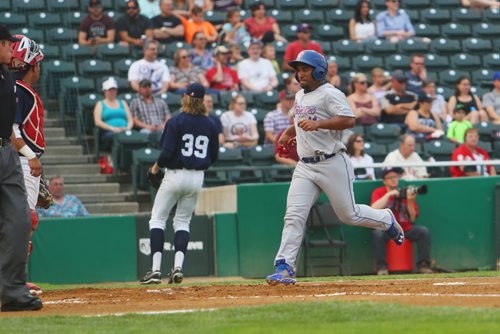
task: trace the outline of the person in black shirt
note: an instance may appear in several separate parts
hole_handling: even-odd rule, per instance
[[[117,30],[120,43],[125,44],[130,44],[142,47],[146,39],[153,39],[153,31],[151,21],[145,16],[140,14],[140,10],[138,2],[135,0],[128,0],[125,8],[126,14],[119,18],[116,23],[116,30]]]
[[[381,120],[384,123],[394,123],[399,125],[405,129],[405,119],[410,110],[414,109],[417,102],[417,95],[414,93],[406,90],[408,79],[401,70],[396,70],[392,73],[391,80],[392,89],[385,94],[380,103],[382,111]]]
[[[161,263],[164,244],[164,232],[167,219],[172,208],[177,205],[175,215],[173,220],[175,256],[174,265],[171,271],[168,283],[181,283],[183,278],[182,268],[189,239],[189,228],[192,215],[196,206],[198,194],[202,187],[204,179],[204,170],[208,169],[218,158],[219,147],[218,136],[219,131],[215,123],[208,115],[206,108],[203,103],[205,89],[200,83],[193,83],[188,86],[182,101],[181,113],[168,121],[161,139],[161,152],[157,161],[150,169],[150,173],[157,174],[162,166],[167,169],[154,201],[151,218],[149,222],[150,232],[150,243],[152,259],[152,267],[141,281],[142,284],[159,284],[161,280]]]
[[[181,20],[173,14],[173,0],[160,0],[160,6],[161,14],[152,18],[151,20],[153,29],[154,38],[163,44],[170,43],[176,41],[185,41],[184,32],[184,27]]]
[[[6,65],[10,63],[12,55],[11,43],[18,41],[10,33],[6,26],[0,24],[0,102],[0,151],[0,303],[2,312],[11,311],[40,310],[43,306],[40,298],[31,295],[26,285],[26,271],[29,236],[31,225],[31,219],[19,156],[17,152],[10,144],[10,140],[17,107],[16,101],[15,82],[13,77]]]

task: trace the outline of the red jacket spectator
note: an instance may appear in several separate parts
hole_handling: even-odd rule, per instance
[[[298,26],[297,30],[297,34],[298,40],[293,42],[289,43],[285,51],[283,65],[283,69],[287,71],[294,71],[288,64],[289,61],[295,60],[300,52],[304,50],[313,50],[318,52],[324,54],[319,43],[310,40],[312,27],[308,23],[303,23]]]
[[[465,143],[457,148],[452,155],[452,161],[478,161],[491,160],[487,152],[478,146],[479,136],[477,128],[468,128],[465,133]],[[496,172],[493,166],[451,166],[450,171],[452,177],[496,175]]]

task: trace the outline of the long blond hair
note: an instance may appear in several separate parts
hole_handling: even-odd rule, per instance
[[[182,102],[181,111],[191,115],[203,115],[207,116],[208,112],[204,104],[203,103],[203,99],[192,97],[188,95],[184,95],[182,99]]]

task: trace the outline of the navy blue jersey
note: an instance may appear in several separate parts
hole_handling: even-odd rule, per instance
[[[203,170],[207,169],[217,160],[219,151],[218,132],[217,126],[211,118],[201,115],[192,115],[182,112],[169,120],[163,133],[161,139],[161,153],[158,162],[158,166],[170,169],[180,169]]]
[[[218,133],[223,133],[223,127],[221,122],[219,118],[214,114],[211,113],[207,116],[215,122],[217,129]]]

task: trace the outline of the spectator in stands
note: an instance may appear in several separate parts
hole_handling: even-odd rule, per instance
[[[213,24],[205,20],[203,10],[200,6],[194,6],[191,10],[191,16],[189,20],[183,17],[181,19],[184,25],[186,42],[190,44],[194,41],[193,40],[197,34],[199,32],[203,33],[206,39],[210,44],[216,41],[218,37],[217,31]]]
[[[289,112],[292,108],[294,104],[295,94],[287,91],[281,91],[279,94],[279,102],[277,109],[266,114],[264,120],[265,142],[274,144],[279,139],[278,134],[290,126]]]
[[[228,63],[228,65],[232,68],[236,70],[240,62],[245,59],[242,55],[241,52],[241,48],[238,44],[230,43],[228,47],[230,51],[230,55]]]
[[[173,0],[174,12],[174,14],[178,16],[179,17],[184,17],[189,18],[190,14],[190,10],[192,9],[191,2],[191,0]]]
[[[125,9],[126,13],[119,18],[116,23],[116,28],[119,38],[121,44],[132,45],[143,47],[146,40],[150,40],[153,39],[153,30],[151,22],[148,18],[140,14],[140,8],[138,2],[135,0],[128,0]]]
[[[369,164],[373,164],[374,162],[373,158],[368,154],[364,152],[364,140],[362,135],[354,133],[355,134],[350,135],[347,141],[346,152],[350,159],[354,168],[354,173],[357,180],[375,180],[375,173],[374,168],[356,168],[357,166],[362,165]]]
[[[400,137],[400,144],[399,148],[389,153],[386,157],[383,163],[387,165],[393,165],[403,163],[422,163],[423,161],[420,156],[415,150],[416,142],[415,138],[409,134],[405,134]],[[402,178],[406,180],[412,180],[426,178],[428,177],[427,169],[424,167],[404,167],[404,172]]]
[[[218,129],[218,133],[219,145],[223,145],[225,141],[223,129],[222,124],[219,118],[215,113],[214,115],[213,108],[214,105],[213,100],[213,96],[209,94],[205,94],[203,99],[203,103],[206,108],[208,113],[208,117],[215,123]]]
[[[328,63],[328,67],[327,76],[326,80],[335,87],[341,91],[346,95],[350,94],[349,93],[348,88],[349,83],[348,79],[344,76],[339,75],[338,70],[338,66],[336,62],[331,60]]]
[[[137,92],[139,91],[139,82],[143,79],[148,79],[152,82],[153,94],[160,94],[164,93],[168,90],[170,81],[170,74],[167,66],[163,63],[157,60],[158,48],[158,42],[153,40],[149,40],[144,44],[143,51],[143,59],[138,60],[131,64],[128,73],[128,80],[130,83],[132,89]]]
[[[468,128],[465,133],[465,143],[458,147],[452,154],[452,161],[483,161],[490,160],[488,153],[483,149],[478,146],[479,138],[478,128]],[[475,176],[494,176],[496,173],[494,166],[481,166],[452,166],[450,169],[452,177]]]
[[[414,28],[408,15],[403,11],[399,9],[399,0],[386,0],[387,10],[379,13],[376,18],[376,25],[377,37],[384,38],[393,43],[397,43],[415,35]]]
[[[370,1],[366,0],[360,0],[355,7],[354,12],[354,17],[349,20],[349,35],[351,40],[358,42],[368,42],[376,39],[376,27],[373,21],[370,16]]]
[[[54,202],[49,209],[37,208],[38,217],[62,217],[66,218],[70,217],[89,216],[88,212],[80,200],[75,195],[68,195],[64,193],[64,178],[60,176],[53,176],[48,181],[48,189],[54,200]]]
[[[240,7],[243,3],[243,0],[210,0],[212,4],[212,10],[217,11],[229,12],[230,11],[238,11],[239,13]]]
[[[279,74],[281,73],[281,68],[276,58],[276,52],[275,48],[273,44],[267,44],[263,47],[262,58],[267,59],[271,62],[276,73]]]
[[[407,78],[401,70],[396,70],[392,73],[391,82],[392,89],[385,94],[381,101],[381,106],[382,110],[381,121],[385,123],[394,123],[399,125],[404,129],[405,118],[409,111],[414,109],[417,102],[417,97],[415,93],[406,90]]]
[[[457,81],[454,95],[449,98],[448,105],[448,110],[454,110],[457,103],[461,103],[464,107],[466,114],[466,119],[474,125],[481,121],[488,121],[488,117],[482,106],[480,98],[476,95],[471,92],[471,84],[470,79],[466,76],[461,76]]]
[[[382,99],[390,88],[390,83],[386,77],[383,69],[377,67],[377,68],[372,69],[371,73],[372,85],[368,88],[368,92],[374,95],[378,102],[380,103]]]
[[[430,250],[431,239],[430,232],[426,226],[419,225],[415,225],[414,222],[418,216],[419,210],[416,202],[417,192],[413,191],[411,187],[406,188],[405,198],[400,194],[399,181],[402,169],[389,167],[383,170],[383,186],[376,189],[372,192],[371,206],[376,209],[381,209],[388,208],[393,212],[396,219],[400,224],[404,231],[406,239],[416,242],[418,247],[417,273],[426,274],[433,272],[430,267],[431,263]],[[373,230],[374,246],[374,250],[376,259],[377,275],[387,275],[388,273],[386,258],[386,246],[390,239],[385,232]]]
[[[483,96],[483,104],[489,117],[491,122],[495,124],[500,124],[500,71],[494,74],[493,79],[493,84],[494,88],[491,92],[487,93]]]
[[[111,148],[114,133],[118,133],[123,131],[132,129],[133,125],[133,121],[128,104],[123,100],[117,99],[117,90],[118,86],[116,81],[114,78],[110,78],[103,82],[102,87],[104,94],[104,99],[97,102],[94,108],[94,125],[99,128],[101,148],[107,150]]]
[[[174,14],[173,9],[173,0],[161,0],[159,7],[162,12],[158,15],[152,18],[151,23],[152,21],[153,32],[154,38],[161,43],[164,44],[170,43],[176,41],[184,41],[184,27],[181,20]]]
[[[295,167],[300,159],[297,152],[297,145],[288,145],[288,156],[279,156],[279,150],[280,145],[278,144],[278,140],[286,129],[286,127],[276,135],[275,148],[275,161],[280,164],[289,165],[287,166]],[[291,109],[288,114],[289,125],[294,125],[294,113]]]
[[[294,69],[288,65],[288,62],[295,60],[300,52],[304,50],[313,50],[318,52],[324,55],[324,53],[320,45],[316,42],[311,40],[312,26],[307,23],[303,23],[297,26],[297,40],[293,42],[288,43],[284,54],[283,65],[283,70],[285,71],[294,72]]]
[[[442,95],[436,93],[436,83],[432,80],[425,80],[422,85],[422,89],[426,94],[430,95],[433,99],[431,110],[432,112],[440,117],[442,122],[446,123],[446,124],[451,122],[453,118],[448,111],[448,105],[445,99]]]
[[[242,95],[236,94],[231,100],[229,107],[230,110],[222,114],[220,119],[223,126],[225,141],[223,145],[230,148],[245,147],[252,147],[258,144],[259,134],[257,128],[257,122],[253,114],[245,110],[246,108],[246,100]]]
[[[291,75],[284,79],[285,90],[294,94],[298,92],[301,88],[300,84],[296,79],[294,75]]]
[[[278,82],[276,73],[270,61],[261,57],[262,47],[262,42],[254,38],[247,49],[249,57],[239,63],[238,68],[238,76],[244,90],[256,93],[271,91],[278,86]]]
[[[189,51],[189,54],[192,64],[200,68],[205,71],[211,68],[214,64],[212,53],[211,49],[207,48],[207,39],[206,35],[202,32],[196,32],[193,37],[192,43],[192,47]]]
[[[189,52],[185,49],[178,49],[174,54],[174,65],[169,68],[171,82],[168,88],[175,93],[183,95],[185,92],[188,85],[194,83],[199,83],[205,87],[205,88],[209,88],[209,83],[205,76],[204,71],[199,67],[192,64],[190,58]]]
[[[423,55],[419,54],[415,54],[411,56],[410,71],[406,72],[406,76],[408,80],[407,85],[407,89],[413,92],[418,95],[422,90],[423,83],[427,78],[427,72],[425,66],[425,59]]]
[[[497,0],[461,0],[461,3],[463,7],[469,7],[477,9],[499,9],[500,7],[500,2]]]
[[[351,94],[346,98],[357,118],[356,123],[360,125],[371,125],[377,122],[381,112],[379,105],[376,99],[372,94],[368,92],[368,83],[367,78],[363,73],[358,73],[351,79]]]
[[[108,15],[103,12],[103,8],[100,0],[90,0],[87,7],[89,14],[84,17],[80,24],[78,38],[78,43],[81,45],[90,45],[94,46],[100,44],[113,43],[115,39],[115,25],[113,20]]]
[[[221,35],[224,34],[224,43],[232,43],[240,45],[247,43],[249,43],[251,38],[244,24],[241,20],[241,16],[239,10],[228,10],[226,22],[222,27]]]
[[[447,138],[451,141],[458,144],[464,144],[465,133],[468,129],[474,127],[471,123],[465,119],[465,113],[464,106],[460,103],[455,106],[454,113],[454,121],[449,124],[447,131]]]
[[[249,33],[251,37],[257,39],[261,40],[263,44],[275,41],[281,41],[286,42],[286,40],[281,34],[279,26],[277,22],[274,18],[266,16],[266,7],[264,3],[260,1],[256,1],[250,5],[250,9],[252,17],[245,19],[244,22],[246,29]]]
[[[406,117],[405,122],[408,127],[407,133],[408,133],[414,136],[418,142],[424,142],[431,139],[437,139],[442,137],[444,133],[440,119],[437,115],[431,112],[433,98],[425,92],[421,92],[418,96],[418,109],[409,111]]]
[[[141,13],[149,19],[151,19],[156,16],[160,15],[160,6],[161,0],[138,0],[139,6],[141,9]]]
[[[211,88],[217,91],[239,91],[239,81],[237,72],[233,69],[228,66],[228,61],[230,57],[230,51],[225,46],[221,45],[216,48],[215,55],[215,65],[206,72],[206,77],[208,81]]]
[[[139,131],[143,133],[162,132],[166,123],[170,116],[170,112],[168,106],[163,99],[156,97],[152,94],[152,85],[150,79],[142,79],[139,84],[139,96],[135,98],[131,101],[130,108],[133,118],[134,126],[139,129]]]

